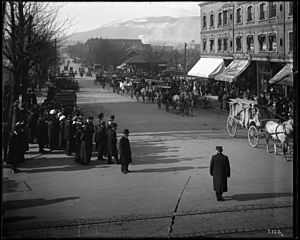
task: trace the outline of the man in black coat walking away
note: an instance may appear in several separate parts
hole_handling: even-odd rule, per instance
[[[121,172],[125,174],[126,174],[131,171],[128,170],[129,163],[133,162],[132,161],[132,158],[130,144],[128,137],[129,135],[129,131],[128,129],[124,129],[123,134],[124,134],[121,138],[119,144],[120,158],[121,168]]]
[[[212,156],[212,158],[210,164],[210,175],[213,176],[213,184],[216,195],[217,201],[225,201],[222,197],[223,192],[227,192],[227,180],[230,176],[230,166],[228,157],[222,154],[223,150],[221,146],[216,146],[217,154]]]

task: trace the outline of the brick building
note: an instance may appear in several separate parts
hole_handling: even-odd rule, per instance
[[[269,80],[282,69],[290,71],[293,60],[293,2],[246,1],[234,2],[214,2],[210,1],[199,4],[200,10],[200,58],[219,58],[224,60],[224,67],[219,73],[215,75],[215,80],[230,81],[236,80],[241,85],[251,89],[258,93],[266,89],[269,84]],[[232,72],[234,68],[240,69],[228,78],[227,74],[229,70]],[[224,72],[225,67],[230,69]]]

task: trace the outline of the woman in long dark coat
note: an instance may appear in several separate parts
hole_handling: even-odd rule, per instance
[[[228,190],[227,184],[227,180],[230,176],[230,166],[228,157],[222,153],[223,150],[221,146],[217,146],[216,148],[218,152],[217,153],[216,155],[213,155],[211,160],[210,167],[210,175],[213,176],[213,189],[215,190],[217,199],[219,201],[223,201],[222,194]]]
[[[75,154],[74,161],[78,163],[82,162],[81,161],[80,155],[81,145],[81,137],[83,129],[82,128],[82,124],[79,120],[78,122],[73,122],[74,132]]]
[[[11,169],[12,173],[17,173],[21,171],[16,167],[22,162],[23,162],[24,156],[24,145],[23,143],[24,139],[22,135],[22,130],[23,132],[22,125],[18,123],[17,122],[14,128],[15,129],[9,139],[9,141],[8,148],[9,146],[8,153],[8,160],[7,162],[12,165]]]
[[[129,172],[128,167],[129,165],[132,161],[131,149],[130,144],[128,137],[129,135],[129,131],[128,129],[124,129],[123,134],[124,134],[121,138],[119,144],[120,158],[121,168],[121,172],[125,174]]]
[[[36,132],[37,142],[39,146],[39,151],[40,153],[44,153],[44,147],[47,143],[47,124],[44,119],[43,113],[40,113],[37,121],[36,128]]]

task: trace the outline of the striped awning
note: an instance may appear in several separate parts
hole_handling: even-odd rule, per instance
[[[215,78],[215,80],[222,81],[231,82],[235,80],[248,66],[250,63],[250,61],[246,60],[234,60],[228,65],[222,73],[218,74]]]
[[[187,75],[197,77],[209,78],[213,78],[218,74],[223,71],[224,67],[224,60],[219,58],[200,58],[200,59],[188,73]]]
[[[285,65],[274,77],[269,80],[269,84],[271,85],[280,84],[280,85],[293,86],[293,71],[292,73],[293,64],[291,63],[289,63]]]

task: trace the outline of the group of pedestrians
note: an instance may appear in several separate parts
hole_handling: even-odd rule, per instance
[[[104,160],[106,156],[108,164],[112,164],[114,159],[116,163],[122,165],[121,170],[124,174],[128,172],[128,164],[132,161],[131,156],[130,144],[128,140],[129,130],[125,128],[124,134],[120,141],[119,152],[117,145],[117,126],[114,115],[110,116],[107,125],[103,119],[105,114],[101,113],[98,116],[98,123],[94,125],[92,116],[87,117],[83,114],[75,106],[71,113],[66,116],[64,109],[58,106],[53,99],[50,103],[46,100],[40,105],[35,103],[34,108],[29,110],[26,104],[22,104],[20,109],[18,100],[14,103],[14,115],[15,123],[12,127],[12,132],[9,131],[9,127],[7,122],[2,122],[2,145],[4,153],[4,162],[11,165],[11,169],[12,173],[19,173],[18,165],[25,161],[25,155],[29,150],[29,143],[37,143],[39,147],[39,153],[48,153],[43,149],[58,150],[64,150],[67,156],[74,156],[74,161],[79,164],[86,165],[90,164],[94,145],[97,152],[97,160]]]

